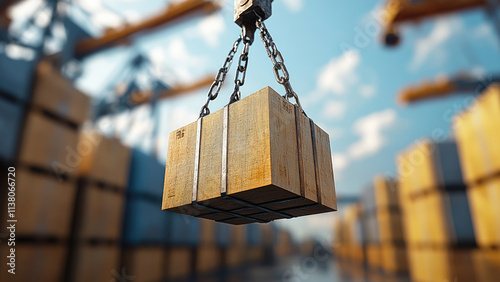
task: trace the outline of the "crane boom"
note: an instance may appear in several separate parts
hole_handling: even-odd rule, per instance
[[[158,15],[137,24],[124,27],[120,29],[113,29],[108,31],[102,36],[98,38],[90,38],[84,39],[77,43],[75,49],[75,53],[77,57],[83,57],[106,47],[123,42],[126,38],[138,32],[145,30],[154,28],[174,21],[189,15],[193,15],[198,12],[211,13],[221,8],[215,1],[195,0],[187,0],[182,2],[170,4],[165,11]]]

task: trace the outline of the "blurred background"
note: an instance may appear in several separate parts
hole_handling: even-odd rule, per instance
[[[495,0],[377,0],[332,1],[274,0],[273,14],[265,23],[285,60],[293,86],[307,115],[330,135],[338,208],[337,212],[263,224],[233,226],[160,211],[169,133],[197,119],[210,85],[241,30],[233,21],[233,1],[199,0],[94,0],[1,0],[0,7],[0,159],[3,183],[12,183],[7,177],[8,167],[15,167],[16,205],[16,276],[9,274],[9,189],[1,193],[0,281],[436,281],[496,281],[500,274],[500,99],[500,67],[500,3]],[[243,98],[268,85],[283,95],[264,47],[257,34],[250,51],[246,82],[241,89]],[[218,98],[209,105],[214,112],[228,103],[234,80],[234,65]]]

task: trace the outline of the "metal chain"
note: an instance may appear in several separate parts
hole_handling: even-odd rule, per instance
[[[275,76],[277,82],[285,87],[286,94],[283,96],[288,100],[290,98],[294,98],[296,102],[297,106],[301,112],[305,113],[301,106],[298,96],[292,88],[289,78],[289,73],[285,65],[284,60],[281,54],[261,18],[260,17],[256,23],[257,28],[260,30],[260,35],[261,39],[265,46],[268,57],[270,58],[273,64],[273,72]],[[281,70],[282,74],[279,74]]]
[[[244,45],[243,51],[239,58],[238,66],[236,70],[234,82],[235,84],[232,95],[231,94],[229,103],[237,102],[241,97],[241,93],[239,88],[244,85],[245,81],[246,72],[248,64],[248,60],[249,50],[251,43],[251,39],[245,34],[245,30],[243,30],[241,38],[242,38]],[[241,74],[241,79],[240,77]]]
[[[229,70],[233,60],[233,58],[237,51],[239,45],[242,40],[242,36],[240,36],[234,43],[232,48],[228,54],[222,68],[221,67],[215,77],[215,81],[211,85],[209,89],[206,102],[203,106],[200,113],[200,118],[210,114],[209,106],[209,102],[217,98],[224,82],[226,77],[226,75]],[[241,56],[240,58],[240,64],[241,62]],[[243,83],[244,81],[244,75],[243,77]],[[245,67],[246,69],[246,64]]]

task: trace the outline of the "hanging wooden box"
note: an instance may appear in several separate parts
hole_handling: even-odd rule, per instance
[[[171,133],[169,139],[163,200],[163,209],[185,214],[217,220],[233,224],[244,224],[254,222],[268,222],[276,219],[328,212],[336,210],[336,202],[329,136],[272,89],[267,87],[256,93]]]

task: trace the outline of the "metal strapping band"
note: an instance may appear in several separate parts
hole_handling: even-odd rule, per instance
[[[313,121],[310,119],[311,134],[312,140],[313,155],[315,174],[315,179],[317,194],[317,201],[320,205],[322,203],[320,185],[319,177],[320,178],[318,166],[317,148],[316,143],[315,125]]]
[[[194,165],[193,182],[192,201],[195,202],[197,201],[198,188],[199,176],[200,154],[201,141],[202,125],[202,118],[199,118],[197,122],[196,142],[195,145],[195,154]]]
[[[227,193],[227,186],[228,158],[228,122],[229,116],[228,109],[229,105],[226,105],[223,109],[223,122],[222,143],[222,162],[221,183],[221,194],[223,194]]]
[[[301,113],[298,107],[295,104],[294,109],[295,114],[296,134],[297,143],[298,161],[299,179],[300,189],[300,193],[302,197],[305,197],[304,173],[303,159],[302,148],[302,137],[300,125],[300,115]]]

